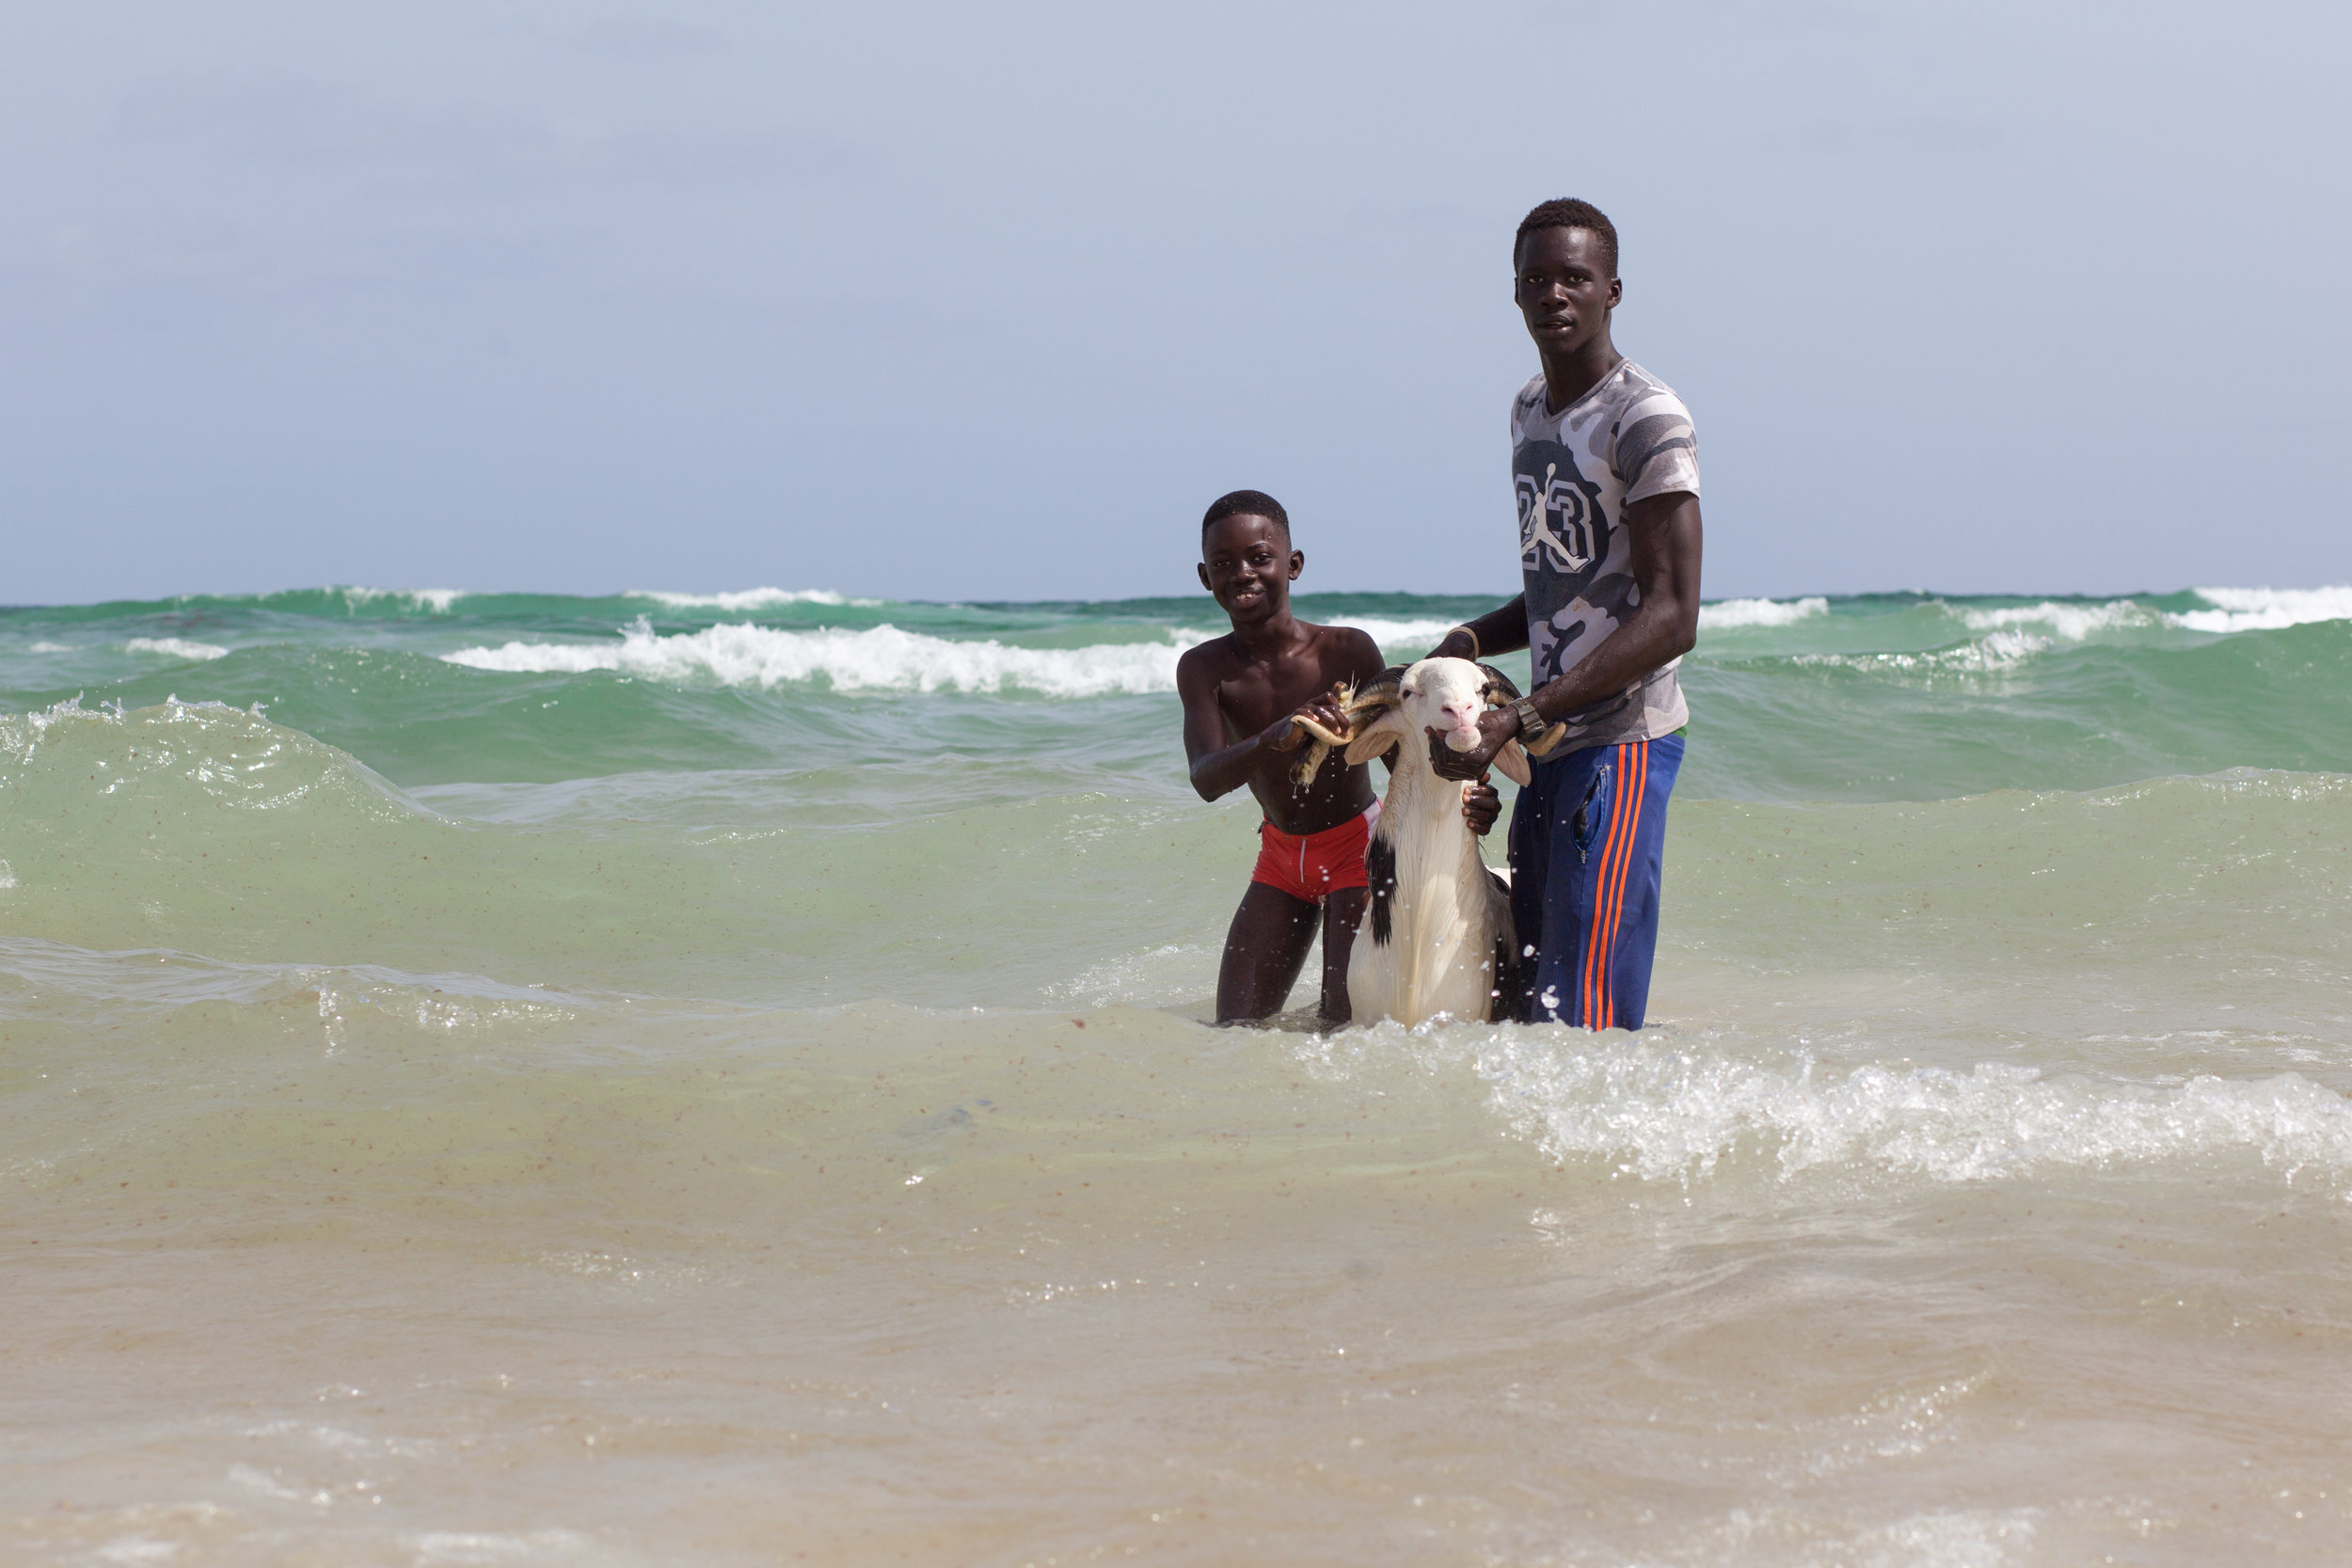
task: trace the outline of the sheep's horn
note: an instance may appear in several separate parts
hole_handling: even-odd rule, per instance
[[[1392,666],[1361,686],[1336,688],[1335,692],[1341,711],[1352,720],[1356,714],[1393,706],[1401,701],[1400,690],[1406,666]],[[1298,723],[1312,738],[1292,771],[1295,782],[1303,786],[1311,782],[1333,748],[1344,748],[1352,735],[1336,735],[1311,720],[1299,719]]]
[[[1369,707],[1384,707],[1397,705],[1401,701],[1401,687],[1406,666],[1391,666],[1371,680],[1357,688],[1344,705],[1351,712]]]
[[[1482,662],[1477,666],[1486,677],[1488,701],[1494,705],[1504,705],[1518,701],[1522,695],[1508,676],[1495,666]],[[1499,702],[1495,695],[1498,689],[1503,694]]]
[[[1566,725],[1555,721],[1545,732],[1543,736],[1532,741],[1522,740],[1522,748],[1531,755],[1540,757],[1547,755],[1566,736]]]
[[[1303,787],[1311,783],[1333,749],[1343,748],[1349,737],[1347,734],[1335,734],[1311,718],[1300,717],[1294,721],[1311,737],[1298,762],[1292,768],[1292,777],[1296,784]],[[1359,706],[1354,689],[1344,684],[1334,686],[1333,695],[1343,716],[1352,716]]]
[[[1321,744],[1327,746],[1343,746],[1351,736],[1343,734],[1335,734],[1312,719],[1301,717],[1294,721],[1297,726]]]
[[[1507,675],[1492,665],[1482,663],[1478,666],[1487,678],[1486,696],[1491,705],[1502,706],[1518,702],[1522,695]],[[1521,739],[1522,748],[1533,756],[1544,756],[1553,750],[1566,735],[1565,724],[1554,722],[1540,736]]]

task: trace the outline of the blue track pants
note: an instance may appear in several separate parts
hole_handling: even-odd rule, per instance
[[[1520,957],[1521,1022],[1563,1022],[1587,1028],[1642,1028],[1657,937],[1663,841],[1668,801],[1686,746],[1679,735],[1583,750],[1533,763],[1534,780],[1518,796],[1509,833],[1513,911]]]

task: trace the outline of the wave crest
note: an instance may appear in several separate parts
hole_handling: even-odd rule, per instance
[[[345,586],[326,591],[330,594],[338,594],[354,610],[379,600],[395,601],[411,610],[436,614],[448,614],[457,599],[470,596],[469,591],[454,589],[386,589],[358,586]]]
[[[1706,1176],[1745,1141],[1772,1148],[1784,1176],[1821,1166],[1860,1165],[1952,1182],[2006,1178],[2046,1165],[2097,1167],[2249,1151],[2290,1176],[2315,1165],[2339,1181],[2352,1175],[2352,1101],[2294,1072],[2253,1082],[2201,1076],[2163,1088],[2043,1078],[2036,1069],[1980,1063],[1970,1071],[1864,1066],[1841,1079],[1817,1083],[1809,1058],[1784,1073],[1755,1063],[1639,1045],[1570,1053],[1505,1037],[1480,1050],[1477,1064],[1516,1129],[1553,1156],[1604,1157],[1624,1173],[1652,1180]]]
[[[1733,598],[1701,606],[1698,624],[1701,629],[1722,630],[1753,627],[1778,627],[1830,614],[1826,596],[1811,596],[1787,601],[1759,598]]]
[[[2222,634],[2252,630],[2269,630],[2321,621],[2352,620],[2352,584],[2303,590],[2199,588],[2193,592],[2217,610],[2183,611],[2173,618],[2188,629]]]
[[[832,590],[785,590],[773,587],[761,587],[748,590],[703,594],[678,592],[631,589],[621,597],[649,600],[668,608],[680,610],[707,609],[736,612],[794,605],[877,607],[884,600],[847,597]]]
[[[1984,1062],[1967,1069],[1865,1064],[1835,1077],[1801,1050],[1774,1064],[1694,1042],[1645,1037],[1578,1048],[1566,1030],[1424,1025],[1412,1032],[1389,1023],[1336,1036],[1315,1036],[1299,1053],[1312,1069],[1343,1077],[1387,1075],[1400,1053],[1416,1069],[1468,1066],[1487,1085],[1491,1106],[1512,1132],[1555,1160],[1598,1161],[1617,1175],[1653,1181],[1697,1182],[1751,1155],[1763,1155],[1784,1179],[1817,1170],[1878,1172],[1954,1183],[2017,1179],[2052,1167],[2100,1169],[2251,1155],[2291,1180],[2311,1170],[2341,1196],[2352,1196],[2352,1100],[2293,1071],[2249,1081],[2204,1075],[2156,1086]]]
[[[226,657],[230,651],[226,646],[176,638],[134,638],[121,644],[122,651],[131,654],[154,654],[189,661],[209,661]]]
[[[1921,652],[1891,652],[1858,654],[1802,654],[1791,656],[1790,662],[1802,666],[1841,667],[1859,671],[1925,676],[1997,674],[2012,670],[2052,646],[2051,639],[2014,629],[1994,630],[1981,639],[1950,647]]]
[[[1185,645],[1177,640],[1053,649],[1019,648],[990,641],[950,641],[885,625],[856,631],[839,629],[788,630],[731,622],[675,636],[659,636],[643,618],[615,643],[577,644],[511,641],[501,646],[468,648],[441,656],[446,662],[486,671],[519,673],[614,672],[669,684],[768,689],[823,678],[836,690],[998,692],[1021,689],[1057,699],[1174,691],[1176,664]]]
[[[1987,609],[1963,609],[1960,616],[1971,630],[1998,632],[2029,626],[2049,632],[2060,641],[2079,642],[2105,632],[2129,628],[2161,626],[2168,617],[2131,599],[2119,599],[2101,604],[2086,604],[2047,601],[2034,605]]]

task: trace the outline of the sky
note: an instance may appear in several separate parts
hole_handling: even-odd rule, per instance
[[[2088,594],[2352,581],[2344,497],[2326,461],[2352,412],[2347,389],[2352,8],[2334,5],[1730,3],[865,6],[508,4],[0,4],[0,603],[55,603],[343,584],[573,593],[782,587],[928,599],[1107,598],[1191,592],[1200,511],[1245,485],[1282,499],[1309,561],[1301,590],[1516,591],[1506,410],[1536,362],[1510,300],[1510,234],[1534,201],[1578,195],[1609,211],[1623,239],[1616,345],[1685,397],[1699,431],[1708,597],[1899,590]]]

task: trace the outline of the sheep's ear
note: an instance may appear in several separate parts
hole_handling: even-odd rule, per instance
[[[1495,759],[1496,766],[1517,785],[1523,788],[1532,783],[1532,771],[1525,749],[1515,739],[1506,743]]]
[[[1378,718],[1359,731],[1347,744],[1344,760],[1351,766],[1359,766],[1384,753],[1406,738],[1408,728],[1400,711],[1393,706],[1382,709]]]

